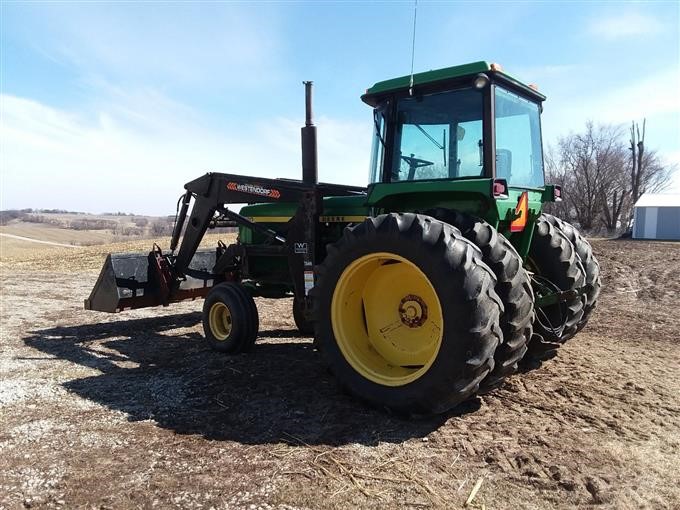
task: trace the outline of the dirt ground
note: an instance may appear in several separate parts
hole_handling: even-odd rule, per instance
[[[209,351],[202,338],[199,301],[114,315],[83,311],[82,305],[96,279],[106,247],[44,250],[35,256],[0,260],[2,307],[0,349],[0,508],[353,508],[462,508],[476,485],[478,490],[470,507],[495,509],[592,507],[603,508],[680,508],[680,350],[677,315],[680,304],[680,244],[602,240],[592,243],[603,267],[604,289],[599,306],[585,331],[565,345],[558,357],[537,370],[511,377],[500,390],[467,403],[448,416],[408,421],[365,406],[340,392],[307,338],[297,337],[290,314],[291,300],[257,300],[262,320],[259,340],[252,354],[227,357]]]

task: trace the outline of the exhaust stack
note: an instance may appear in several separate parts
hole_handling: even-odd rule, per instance
[[[301,128],[302,162],[302,182],[309,184],[318,184],[318,178],[317,138],[316,131],[316,127],[313,123],[312,98],[312,81],[304,81],[305,89],[305,105],[306,109],[305,120],[305,126]]]

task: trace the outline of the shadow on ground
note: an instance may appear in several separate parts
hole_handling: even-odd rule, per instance
[[[89,325],[53,328],[35,331],[23,340],[27,345],[58,358],[99,370],[101,374],[65,382],[64,386],[71,392],[112,409],[125,412],[131,421],[152,419],[160,426],[182,434],[199,434],[210,439],[231,440],[249,444],[277,443],[281,440],[300,443],[337,445],[351,443],[376,444],[380,441],[400,442],[413,437],[424,437],[445,422],[448,416],[408,420],[366,406],[341,392],[331,375],[325,370],[319,354],[313,350],[311,341],[298,338],[293,330],[261,330],[259,340],[251,353],[228,357],[209,350],[200,334],[194,331],[181,332],[200,323],[200,312],[155,318],[126,320]],[[455,415],[477,410],[479,402],[474,400],[457,408]]]

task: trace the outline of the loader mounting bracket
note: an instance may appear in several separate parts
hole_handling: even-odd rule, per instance
[[[150,280],[155,281],[156,285],[153,287],[157,290],[160,303],[164,306],[168,306],[173,281],[173,277],[169,262],[162,252],[161,248],[155,242],[148,256],[149,260]]]

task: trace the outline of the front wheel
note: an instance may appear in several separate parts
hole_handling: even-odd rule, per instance
[[[316,338],[324,358],[342,386],[355,395],[375,405],[407,413],[424,414],[445,412],[476,393],[480,383],[493,367],[493,354],[502,337],[498,323],[502,305],[494,290],[495,279],[489,268],[482,263],[480,252],[454,228],[430,217],[413,214],[389,214],[371,218],[354,227],[348,227],[339,241],[328,247],[328,255],[319,269],[317,285],[314,289]]]
[[[230,282],[224,282],[213,287],[206,297],[203,308],[203,326],[206,339],[211,348],[217,351],[232,354],[245,352],[251,349],[256,339],[259,327],[259,319],[257,309],[253,299],[242,285]]]
[[[306,318],[302,309],[300,302],[297,297],[294,297],[293,304],[293,316],[295,324],[298,330],[302,336],[314,336],[314,328],[313,323]]]

